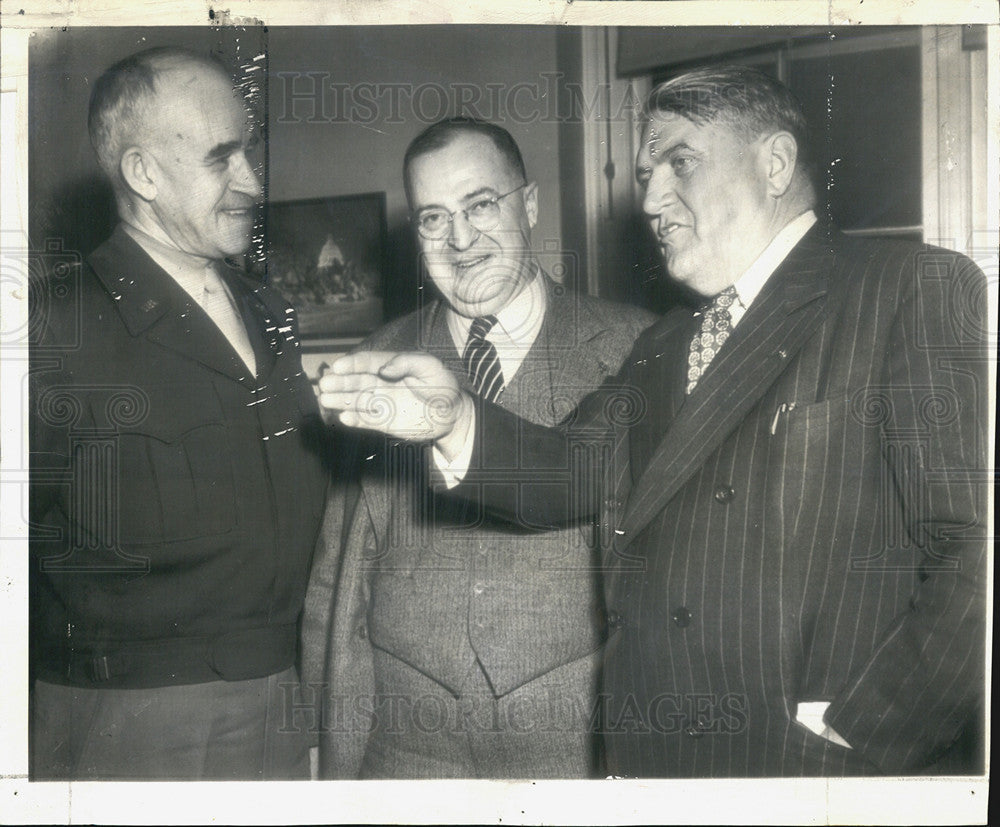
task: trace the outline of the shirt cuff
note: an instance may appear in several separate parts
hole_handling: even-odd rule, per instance
[[[467,428],[461,450],[450,462],[436,445],[432,446],[432,455],[434,464],[442,476],[447,490],[451,490],[461,483],[469,469],[475,440],[475,414],[470,405],[470,412],[471,420]]]

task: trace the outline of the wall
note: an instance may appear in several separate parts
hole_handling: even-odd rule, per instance
[[[227,61],[261,47],[263,33],[257,29],[198,27],[100,27],[76,27],[67,29],[53,28],[32,33],[29,51],[29,234],[35,247],[49,239],[85,256],[106,238],[116,221],[111,191],[97,165],[87,134],[87,110],[92,84],[104,69],[135,51],[155,46],[177,45],[215,53]]]
[[[267,179],[268,199],[280,201],[379,191],[386,193],[393,283],[386,304],[389,317],[416,306],[419,294],[417,259],[408,223],[400,164],[407,144],[428,123],[458,113],[480,116],[507,127],[521,147],[530,178],[539,183],[540,217],[533,239],[548,269],[562,275],[562,206],[559,182],[568,167],[560,162],[559,88],[556,26],[387,26],[379,27],[276,27],[271,29],[220,27],[54,29],[37,34],[30,51],[30,113],[29,184],[31,192],[30,234],[35,245],[50,237],[85,256],[107,236],[116,221],[110,191],[96,165],[86,132],[86,112],[92,81],[110,64],[139,49],[174,43],[213,52],[230,61],[267,51],[269,75],[267,112],[262,115],[269,124]]]
[[[468,114],[498,123],[510,131],[522,150],[529,177],[539,183],[540,218],[532,238],[547,268],[562,273],[560,171],[556,28],[533,26],[388,26],[316,29],[278,28],[269,30],[269,196],[272,202],[377,191],[386,192],[390,243],[390,273],[393,280],[386,295],[386,311],[390,317],[416,306],[419,280],[416,253],[408,224],[401,161],[409,141],[431,122],[457,114]]]

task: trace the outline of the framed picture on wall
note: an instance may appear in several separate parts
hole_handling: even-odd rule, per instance
[[[378,328],[384,321],[383,300],[386,281],[387,239],[385,192],[270,203],[267,207],[265,223],[266,257],[266,279],[296,308],[303,348],[348,346]]]

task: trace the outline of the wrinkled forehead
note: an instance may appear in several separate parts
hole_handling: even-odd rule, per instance
[[[696,148],[721,141],[727,144],[735,143],[741,145],[747,143],[745,137],[722,117],[711,120],[694,120],[683,114],[671,111],[651,113],[644,118],[641,125],[639,156],[661,154],[675,145],[682,143]]]
[[[229,79],[222,71],[206,65],[184,62],[165,69],[158,75],[156,92],[150,101],[149,124],[155,135],[162,139],[189,139],[196,135],[209,143],[234,140],[242,135],[248,123],[249,113]]]
[[[643,114],[640,123],[643,136],[648,134],[661,135],[668,132],[674,132],[691,128],[700,129],[713,124],[717,121],[704,118],[693,118],[690,114],[672,110],[653,110]]]
[[[640,129],[640,152],[655,152],[663,149],[672,142],[698,135],[704,131],[707,125],[695,122],[677,112],[668,111],[650,113],[644,116]]]

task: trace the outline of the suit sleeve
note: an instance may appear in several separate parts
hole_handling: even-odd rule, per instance
[[[916,586],[908,607],[882,636],[868,662],[855,672],[827,711],[825,721],[886,773],[906,773],[930,764],[953,743],[982,702],[985,662],[987,373],[985,300],[985,277],[970,261],[938,251],[938,261],[918,257],[895,315],[886,361],[879,381],[889,400],[882,430],[882,462],[886,464],[891,487],[883,495],[896,504],[919,556]],[[937,266],[946,278],[926,278]]]
[[[360,487],[357,459],[361,450],[359,441],[343,434],[338,444],[339,450],[328,481],[323,521],[317,540],[302,614],[300,636],[301,643],[299,668],[304,702],[315,708],[316,734],[321,728],[323,694],[329,691],[328,662],[335,602],[347,545],[345,538],[356,512],[360,496]]]
[[[449,490],[447,494],[478,505],[491,516],[528,530],[542,531],[557,528],[599,515],[613,494],[617,477],[614,470],[625,436],[618,412],[631,401],[623,375],[627,370],[627,362],[623,372],[607,381],[586,397],[559,427],[547,427],[528,422],[494,404],[477,400],[475,440],[469,469],[459,485]]]

